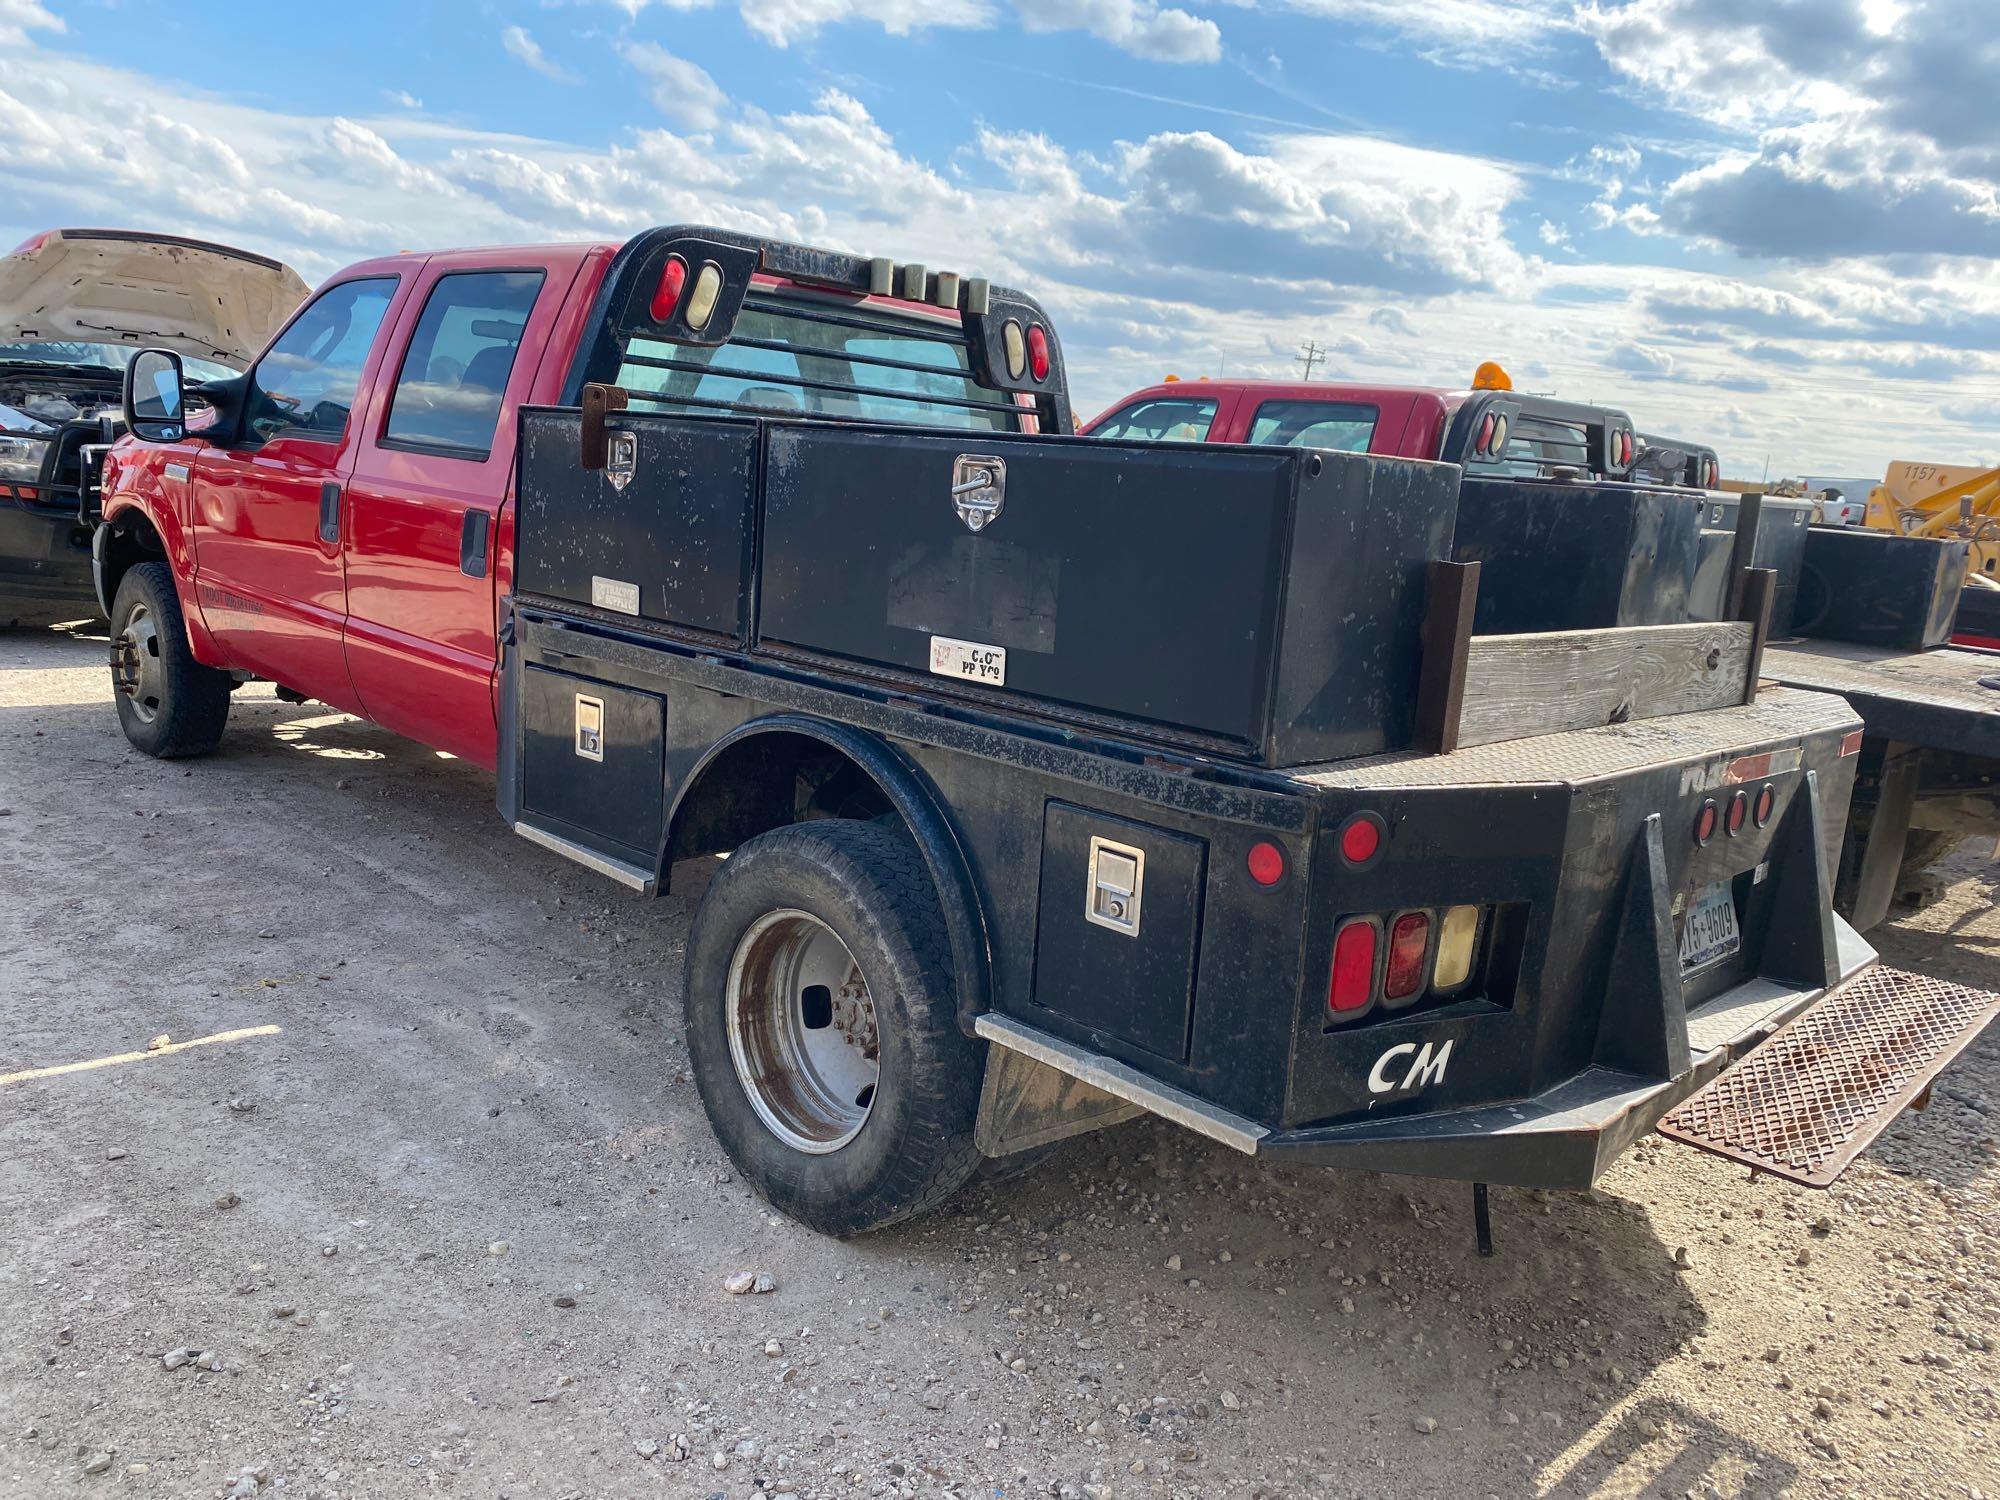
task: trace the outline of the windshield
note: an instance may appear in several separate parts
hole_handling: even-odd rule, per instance
[[[980,386],[970,369],[965,338],[957,325],[889,315],[873,308],[766,292],[761,288],[746,300],[729,343],[716,347],[684,345],[646,336],[631,337],[616,380],[636,398],[669,407],[902,423],[991,431],[1018,431],[1024,412],[1005,397]]]
[[[127,346],[86,342],[32,341],[28,342],[0,342],[0,364],[45,364],[98,368],[121,373],[137,349]],[[185,374],[190,383],[229,378],[240,372],[222,364],[198,358],[183,356]]]

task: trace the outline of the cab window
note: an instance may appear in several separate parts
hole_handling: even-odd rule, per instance
[[[397,287],[394,276],[350,281],[326,289],[306,307],[251,371],[248,395],[248,427],[265,441],[283,434],[336,443],[343,436],[367,357]]]
[[[1092,429],[1092,437],[1164,442],[1200,442],[1206,439],[1217,411],[1217,402],[1211,399],[1173,397],[1159,398],[1138,402],[1114,414]]]
[[[441,277],[430,292],[404,357],[384,431],[384,446],[407,447],[482,460],[491,450],[505,393],[527,321],[545,279],[541,271],[458,272]]]
[[[1303,400],[1275,400],[1262,403],[1257,409],[1248,438],[1250,444],[1364,452],[1369,450],[1379,413],[1376,406]]]

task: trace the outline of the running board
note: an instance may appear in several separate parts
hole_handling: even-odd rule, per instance
[[[516,821],[511,825],[514,832],[530,841],[565,857],[597,873],[608,877],[645,896],[655,895],[659,885],[653,872],[600,853],[576,841],[523,821]]]
[[[1133,1067],[1005,1016],[988,1013],[976,1017],[975,1032],[982,1038],[1051,1067],[1082,1082],[1246,1154],[1255,1155],[1262,1139],[1271,1133],[1267,1127],[1153,1079]]]
[[[1840,986],[1663,1118],[1657,1129],[1669,1138],[1809,1187],[1828,1188],[1907,1106],[1920,1106],[1933,1080],[2000,1014],[2000,995],[1878,964]]]

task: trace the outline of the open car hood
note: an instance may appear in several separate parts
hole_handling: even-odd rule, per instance
[[[277,261],[227,246],[171,236],[112,230],[58,229],[37,236],[0,261],[0,342],[47,341],[169,348],[185,355],[243,368],[305,297],[309,288],[295,271]]]

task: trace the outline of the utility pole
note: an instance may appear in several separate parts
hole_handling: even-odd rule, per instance
[[[1324,352],[1316,342],[1309,340],[1302,348],[1297,360],[1303,367],[1303,380],[1310,382],[1315,365],[1323,361]]]

